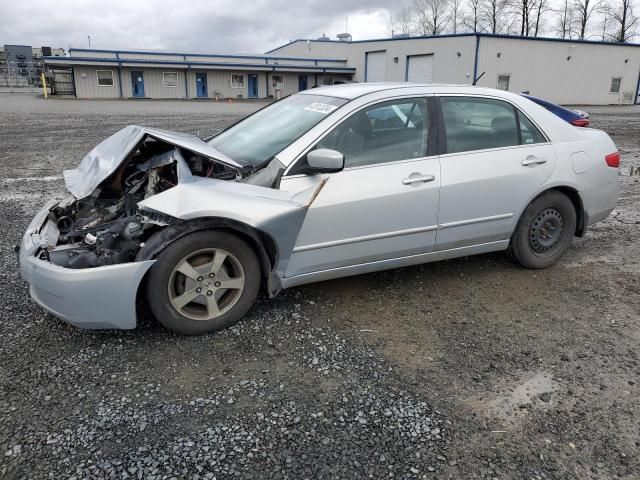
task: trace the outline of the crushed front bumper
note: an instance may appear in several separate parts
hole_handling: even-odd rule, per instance
[[[77,327],[97,329],[106,328],[131,329],[136,327],[136,298],[139,284],[145,274],[154,262],[154,260],[83,269],[70,269],[61,267],[35,257],[44,240],[41,234],[45,229],[48,211],[55,203],[49,202],[34,218],[24,235],[20,246],[19,259],[22,277],[30,284],[30,296],[46,310],[65,321]]]

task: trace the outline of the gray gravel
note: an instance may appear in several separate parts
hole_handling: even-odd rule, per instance
[[[623,199],[614,215],[577,241],[562,264],[541,272],[522,270],[499,253],[333,281],[289,290],[273,300],[262,299],[243,322],[222,333],[189,339],[168,333],[145,315],[135,331],[84,331],[67,326],[31,303],[11,250],[34,213],[49,196],[62,194],[61,169],[72,167],[94,144],[123,126],[132,123],[206,134],[262,105],[248,103],[51,101],[0,95],[0,220],[0,283],[0,478],[292,478],[352,479],[357,478],[543,479],[639,478],[639,341],[640,176],[629,176],[630,166],[640,166],[640,108],[597,108],[593,124],[612,133],[622,152]]]

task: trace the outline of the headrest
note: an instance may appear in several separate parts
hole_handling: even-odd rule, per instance
[[[356,115],[350,120],[349,127],[355,132],[361,135],[366,136],[370,134],[372,130],[372,125],[370,120],[366,113],[363,112]]]
[[[494,131],[498,131],[502,132],[511,130],[515,131],[515,121],[514,117],[508,115],[499,116],[494,118],[491,123],[491,127]]]

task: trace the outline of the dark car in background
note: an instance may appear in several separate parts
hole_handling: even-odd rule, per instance
[[[545,100],[523,93],[522,96],[542,106],[562,119],[575,126],[582,127],[587,127],[590,122],[587,112],[573,110],[563,107]]]

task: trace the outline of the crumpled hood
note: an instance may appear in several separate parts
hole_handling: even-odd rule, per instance
[[[122,163],[134,150],[146,136],[180,147],[220,162],[232,168],[241,169],[246,166],[229,158],[199,138],[193,135],[131,125],[124,128],[99,144],[84,157],[77,168],[63,171],[66,187],[78,200],[88,196],[106,179],[117,170]]]

